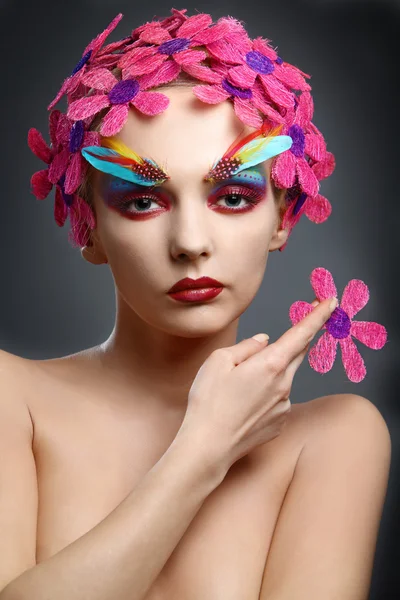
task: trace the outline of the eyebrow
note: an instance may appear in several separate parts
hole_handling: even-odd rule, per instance
[[[97,161],[104,163],[108,166],[104,171],[120,179],[124,179],[137,186],[146,187],[150,184],[153,188],[162,186],[167,181],[171,179],[169,175],[153,160],[142,157],[119,140],[114,141],[110,139],[104,138],[100,147],[112,149],[114,156],[97,157]],[[203,178],[203,181],[214,183],[235,179],[235,174],[239,177],[241,172],[246,178],[246,174],[242,171],[248,171],[252,166],[246,168],[242,162],[240,173],[231,172],[241,165],[234,159],[224,158],[229,151],[240,139],[241,135],[238,137],[221,158],[213,162],[214,166],[209,170]],[[132,171],[147,181],[147,184],[140,180],[132,181],[133,178],[123,177],[126,167],[131,167],[131,170],[127,169],[127,173]],[[120,148],[124,153],[119,152],[116,148]],[[264,177],[260,172],[259,176]],[[151,175],[146,178],[146,174]]]

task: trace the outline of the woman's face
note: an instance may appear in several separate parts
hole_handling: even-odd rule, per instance
[[[94,244],[83,256],[92,262],[109,262],[120,300],[151,326],[177,336],[197,337],[217,332],[239,317],[250,304],[261,285],[269,253],[282,245],[286,239],[286,231],[279,231],[278,209],[274,200],[269,177],[271,160],[249,170],[249,184],[226,181],[213,184],[204,181],[204,177],[237,137],[253,131],[237,118],[230,102],[223,102],[217,105],[206,105],[196,98],[188,86],[162,89],[171,101],[166,111],[155,117],[145,117],[132,109],[125,125],[116,137],[142,157],[153,159],[171,177],[165,184],[152,190],[138,190],[134,185],[116,196],[117,179],[97,170],[92,184],[97,226],[92,233]],[[184,303],[171,298],[167,293],[171,286],[184,277],[196,279],[203,276],[215,278],[225,286],[222,292],[211,300],[195,303]]]

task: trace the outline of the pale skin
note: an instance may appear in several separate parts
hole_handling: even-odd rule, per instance
[[[93,245],[82,249],[82,256],[92,264],[109,264],[116,286],[117,314],[113,332],[103,344],[57,360],[31,361],[1,352],[1,439],[14,459],[13,474],[0,472],[2,487],[11,491],[6,504],[0,504],[1,556],[13,557],[0,574],[2,584],[15,579],[0,595],[0,600],[43,598],[44,590],[60,600],[159,600],[182,599],[237,600],[363,600],[367,599],[377,535],[386,491],[391,452],[388,428],[372,402],[355,394],[336,394],[293,405],[281,434],[235,463],[223,477],[192,438],[175,442],[187,408],[189,390],[200,367],[213,351],[236,344],[239,317],[251,303],[261,284],[269,255],[286,241],[287,232],[281,228],[269,184],[266,200],[254,210],[238,215],[211,211],[206,202],[212,186],[202,180],[216,158],[220,157],[239,134],[251,131],[237,119],[229,102],[204,107],[187,88],[164,88],[172,103],[157,119],[143,118],[134,110],[118,136],[128,147],[166,167],[170,179],[163,187],[174,208],[145,220],[130,220],[111,210],[104,201],[96,176],[94,200],[98,226],[92,233]],[[213,276],[227,287],[213,302],[188,306],[172,301],[165,293],[179,278]],[[268,314],[259,331],[268,331]],[[271,161],[265,162],[268,177]]]

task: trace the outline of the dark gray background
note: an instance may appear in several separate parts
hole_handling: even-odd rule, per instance
[[[266,330],[273,341],[291,326],[287,313],[293,301],[314,299],[308,276],[315,267],[322,266],[332,272],[340,296],[350,278],[362,279],[370,288],[370,301],[355,319],[381,322],[388,330],[388,342],[381,351],[375,351],[354,340],[367,365],[367,376],[359,385],[348,381],[342,365],[340,349],[333,369],[324,376],[314,372],[305,359],[295,377],[291,397],[293,403],[328,394],[348,392],[365,396],[379,408],[390,428],[393,451],[389,487],[379,534],[371,590],[370,600],[400,597],[398,568],[400,537],[398,468],[399,458],[399,341],[398,284],[399,232],[398,163],[399,113],[398,80],[400,2],[380,1],[309,0],[237,1],[185,3],[188,13],[210,12],[215,19],[228,14],[244,21],[252,38],[258,35],[271,39],[282,57],[313,76],[310,81],[315,104],[314,123],[320,128],[338,164],[333,175],[322,183],[320,192],[332,202],[333,213],[325,223],[316,226],[303,215],[283,253],[271,253],[262,287],[252,305],[241,318],[238,340]],[[38,202],[29,189],[30,175],[46,166],[27,147],[27,129],[37,127],[49,143],[47,106],[82,55],[84,47],[121,11],[125,16],[106,43],[128,36],[131,29],[157,16],[169,15],[170,2],[143,2],[99,0],[20,2],[0,0],[1,87],[2,177],[2,216],[0,223],[2,293],[1,300],[0,348],[28,358],[48,358],[68,354],[104,341],[112,329],[115,312],[113,280],[107,266],[95,267],[85,262],[67,242],[68,223],[60,230],[53,219],[54,190],[44,202]],[[66,110],[62,100],[56,108]]]

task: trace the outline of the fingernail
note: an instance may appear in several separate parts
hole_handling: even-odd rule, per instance
[[[315,300],[310,304],[314,307],[316,307],[319,303],[319,301],[317,300]]]
[[[337,307],[338,303],[338,301],[336,297],[334,298],[333,298],[329,306],[330,310],[332,311]]]
[[[259,334],[257,334],[253,336],[252,337],[258,341],[260,342],[264,342],[269,339],[269,336],[267,334],[263,333]]]

